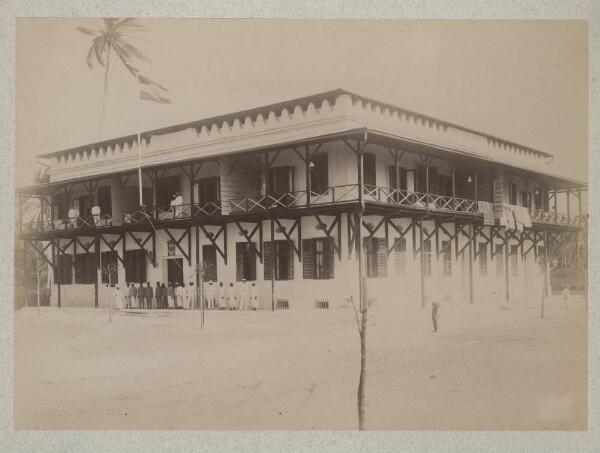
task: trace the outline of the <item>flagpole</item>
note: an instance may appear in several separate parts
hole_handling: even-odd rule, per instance
[[[142,180],[141,157],[141,143],[139,119],[138,121],[137,143],[138,151],[138,174],[139,196],[139,203],[141,208],[143,205],[143,191]],[[139,73],[136,73],[136,77],[139,87]]]

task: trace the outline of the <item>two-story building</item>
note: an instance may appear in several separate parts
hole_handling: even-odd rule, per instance
[[[51,276],[52,306],[106,307],[108,275],[101,270],[107,263],[118,264],[112,282],[197,282],[197,270],[202,263],[206,279],[227,284],[245,279],[257,284],[261,308],[274,309],[279,305],[294,308],[336,307],[358,291],[357,247],[364,247],[364,266],[369,294],[378,305],[425,304],[428,295],[455,303],[527,303],[542,272],[537,257],[546,255],[553,242],[575,241],[582,222],[581,194],[587,184],[550,173],[548,165],[550,154],[342,90],[337,90],[302,98],[42,155],[49,166],[49,182],[16,191],[22,202],[31,197],[39,198],[42,207],[40,220],[21,223],[19,237],[37,247],[54,270]],[[566,197],[566,213],[557,213],[557,197]],[[170,204],[178,192],[184,203],[173,208]],[[91,213],[94,203],[100,208],[100,215]],[[76,208],[77,218],[69,218],[70,209]]]

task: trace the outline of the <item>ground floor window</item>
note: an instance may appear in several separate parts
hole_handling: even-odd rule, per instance
[[[236,280],[239,281],[245,280],[250,281],[256,281],[256,255],[254,243],[244,242],[238,242],[236,245]]]
[[[423,244],[423,251],[422,255],[424,276],[431,276],[432,272],[432,262],[431,257],[432,247],[431,240],[426,240]]]
[[[406,238],[395,238],[394,243],[394,258],[395,264],[396,276],[406,276]]]
[[[442,251],[441,249],[442,257],[442,270],[444,276],[452,276],[452,262],[451,245],[451,241],[442,241]]]
[[[384,239],[378,238],[371,238],[366,244],[365,253],[366,251],[366,263],[367,277],[372,278],[383,277],[387,277],[387,247]]]
[[[479,244],[478,256],[479,262],[479,272],[481,276],[486,276],[488,270],[487,265],[488,267],[488,262],[487,245],[485,244]]]
[[[294,277],[294,250],[291,244],[286,240],[278,240],[273,243],[275,250],[274,254],[271,251],[271,242],[266,242],[263,244],[264,262],[264,276],[265,280],[271,280],[273,267],[274,265],[275,273],[275,280],[292,280]],[[274,263],[272,261],[274,255]]]
[[[126,282],[140,283],[144,283],[147,281],[146,276],[146,272],[147,262],[144,250],[131,250],[129,251],[125,251],[124,258],[125,274]]]
[[[102,275],[101,280],[103,284],[109,284],[109,274],[110,276],[110,284],[118,284],[118,261],[117,252],[113,251],[105,251],[107,252],[102,252],[100,257],[101,261],[101,267]]]
[[[495,248],[494,260],[495,262],[495,275],[498,277],[502,277],[504,274],[504,246],[496,243]]]
[[[334,279],[334,250],[332,245],[328,239],[324,238],[316,238],[314,239],[304,239],[302,242],[302,253],[303,275],[304,279]]]
[[[97,273],[97,269],[95,259],[95,255],[90,253],[83,254],[79,254],[75,255],[75,284],[91,284],[95,282],[96,277]]]
[[[210,281],[217,282],[217,253],[215,245],[202,245],[203,266],[205,271],[204,281]]]
[[[59,254],[55,256],[54,283],[63,285],[72,284],[72,278],[73,256],[70,254]]]

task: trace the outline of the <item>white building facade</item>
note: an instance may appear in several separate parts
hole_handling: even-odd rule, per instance
[[[545,266],[539,264],[555,242],[576,241],[583,222],[581,192],[587,184],[548,173],[549,154],[348,92],[337,90],[281,103],[43,155],[49,163],[49,182],[17,190],[22,201],[32,197],[39,198],[43,210],[40,221],[21,224],[20,238],[36,247],[52,267],[51,304],[57,306],[106,307],[108,277],[101,269],[110,262],[119,270],[110,278],[122,287],[125,282],[199,283],[198,269],[203,268],[206,280],[227,285],[245,280],[256,283],[260,309],[335,308],[358,296],[360,279],[357,252],[361,246],[369,298],[378,306],[423,306],[435,298],[453,304],[526,304],[537,294]],[[556,210],[558,196],[566,198],[567,213],[559,214]],[[171,203],[175,194],[182,196],[182,204],[173,208]],[[77,218],[70,218],[69,211],[76,208]],[[101,209],[99,215],[92,212],[94,204]]]

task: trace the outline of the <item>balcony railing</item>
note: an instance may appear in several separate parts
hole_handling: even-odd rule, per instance
[[[46,232],[53,231],[84,230],[102,229],[112,226],[112,217],[107,214],[97,216],[65,218],[52,220],[34,221],[22,224],[22,232],[25,233]]]
[[[581,225],[583,220],[583,216],[577,215],[570,215],[562,214],[554,212],[550,212],[540,209],[531,209],[530,214],[532,222],[537,223],[543,223],[561,225],[567,225],[577,226]]]
[[[330,187],[321,192],[298,191],[275,195],[252,196],[226,200],[230,215],[300,207],[330,205],[347,202],[357,202],[359,198],[359,184],[350,184]],[[413,209],[466,214],[478,214],[477,201],[441,195],[411,192],[404,190],[365,185],[363,195],[364,201]],[[155,206],[149,206],[123,214],[122,224],[139,224],[147,222],[163,222],[223,215],[221,201],[179,205],[166,210]],[[110,214],[97,217],[78,218],[26,223],[22,225],[22,233],[28,233],[67,230],[89,230],[109,227],[114,224]],[[583,220],[582,216],[572,216],[537,209],[529,211],[533,223],[580,226]]]

